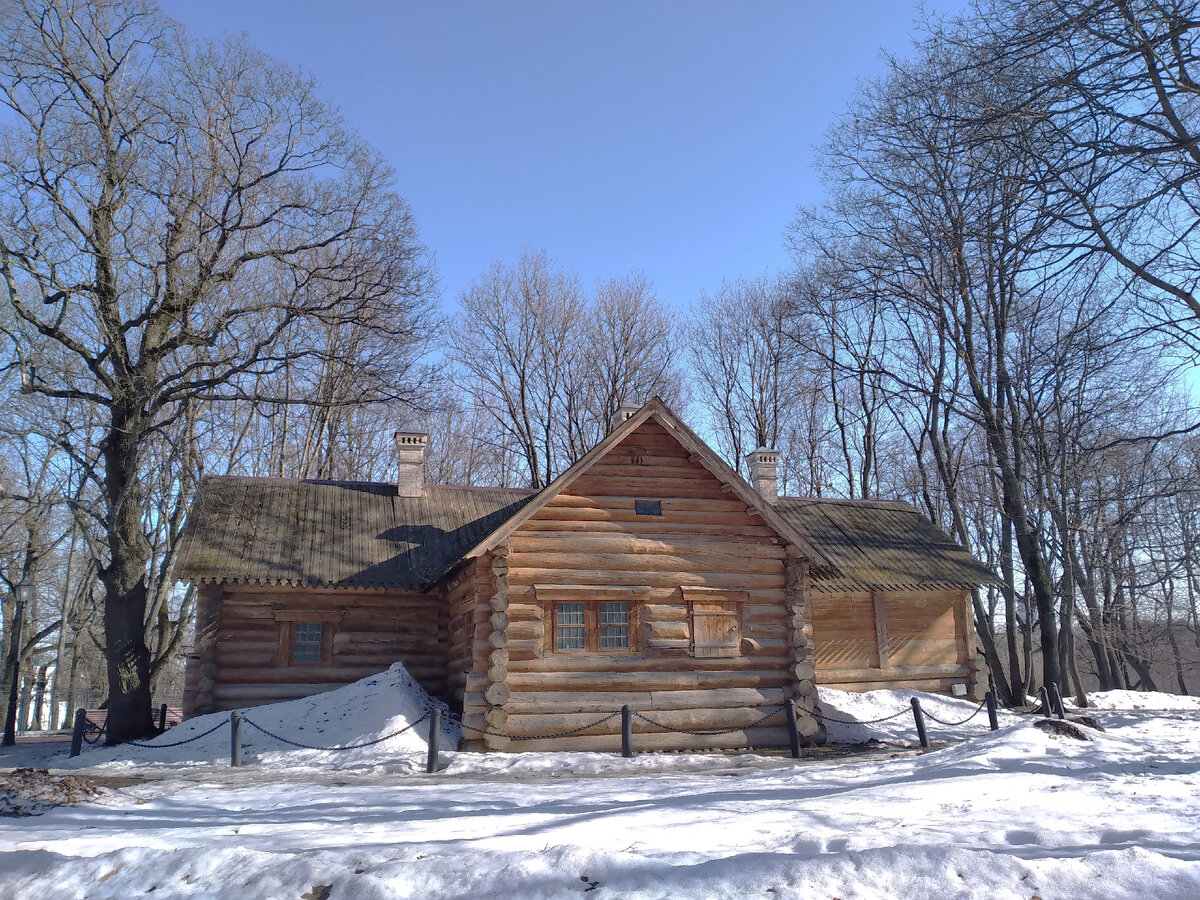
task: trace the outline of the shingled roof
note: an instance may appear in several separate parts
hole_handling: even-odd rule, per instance
[[[392,484],[266,478],[206,477],[202,483],[185,533],[176,574],[183,581],[326,587],[360,587],[426,590],[448,572],[472,547],[517,514],[538,492],[528,490],[425,485],[422,498],[400,498]],[[910,505],[901,502],[779,498],[776,508],[829,562],[812,570],[812,588],[818,591],[957,588],[997,581],[994,574]]]
[[[426,485],[420,498],[399,497],[393,484],[268,478],[206,477],[202,482],[184,536],[175,577],[185,581],[326,587],[363,587],[420,590],[428,589],[461,559],[463,553],[525,505],[535,491]]]
[[[998,581],[995,574],[945,534],[915,508],[899,501],[780,498],[776,507],[782,516],[808,537],[832,565],[812,569],[811,584],[816,591],[850,591],[900,589],[960,588]]]

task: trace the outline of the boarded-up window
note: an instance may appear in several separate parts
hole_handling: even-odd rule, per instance
[[[739,604],[727,601],[698,601],[691,601],[692,653],[697,658],[734,657],[740,655],[741,630],[739,620]]]

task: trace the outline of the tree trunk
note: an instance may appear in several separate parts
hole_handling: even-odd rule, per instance
[[[137,405],[126,403],[113,410],[113,427],[104,443],[105,481],[109,516],[108,541],[110,561],[100,574],[105,590],[104,617],[108,687],[107,743],[111,744],[153,736],[155,732],[152,715],[150,681],[151,656],[145,640],[145,620],[147,601],[147,565],[149,554],[141,519],[140,488],[137,472],[136,451],[141,417]]]

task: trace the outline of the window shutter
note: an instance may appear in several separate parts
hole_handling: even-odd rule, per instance
[[[692,626],[692,648],[694,657],[705,658],[732,657],[740,656],[740,643],[741,639],[737,605],[727,602],[695,601],[691,604]]]

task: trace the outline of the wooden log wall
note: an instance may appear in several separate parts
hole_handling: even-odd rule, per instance
[[[574,729],[628,704],[667,725],[695,730],[736,729],[723,736],[684,736],[635,721],[636,745],[641,748],[678,749],[787,746],[783,713],[754,726],[764,712],[799,694],[810,666],[808,643],[796,654],[794,633],[804,631],[802,585],[785,578],[786,546],[747,504],[726,489],[659,424],[648,421],[515,531],[491,561],[493,597],[504,596],[502,611],[480,598],[477,609],[488,617],[488,639],[477,636],[474,666],[464,701],[467,724],[484,720],[510,734],[532,736]],[[553,648],[553,603],[569,594],[586,603],[622,599],[632,604],[630,651],[559,652]],[[689,598],[712,598],[713,606],[732,602],[741,639],[733,655],[697,658],[693,653]],[[620,747],[619,717],[565,738],[508,742],[508,750],[614,750]],[[662,516],[636,514],[634,504],[636,500],[661,500]],[[815,721],[804,715],[804,729],[816,731]],[[467,747],[501,746],[468,740]],[[492,654],[505,650],[503,666]]]
[[[217,709],[213,693],[217,675],[216,648],[219,632],[219,617],[222,589],[220,585],[202,584],[197,587],[196,628],[192,651],[187,658],[185,666],[185,682],[183,700],[184,717],[212,712]]]
[[[977,661],[966,590],[949,590],[812,593],[812,620],[817,684],[848,690],[870,690],[884,688],[905,688],[950,693],[955,684],[966,685],[969,696],[979,695],[980,667]]]
[[[461,708],[469,674],[474,669],[476,627],[475,618],[478,597],[482,590],[480,560],[472,559],[467,561],[443,581],[444,599],[448,622],[447,635],[447,672],[446,676],[447,694],[456,706]]]
[[[399,660],[433,696],[446,696],[446,619],[439,594],[361,589],[336,590],[280,587],[266,588],[232,585],[206,588],[201,591],[202,625],[193,659],[188,660],[185,689],[185,715],[291,700],[334,688],[377,673]],[[297,621],[321,621],[327,630],[327,648],[320,664],[292,664],[286,654],[287,630]]]

